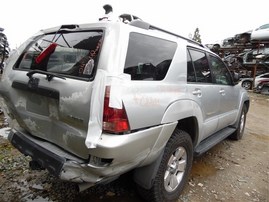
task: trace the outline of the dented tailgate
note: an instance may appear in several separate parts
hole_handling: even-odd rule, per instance
[[[0,92],[5,99],[10,111],[15,117],[23,128],[27,130],[32,135],[47,140],[84,159],[88,159],[88,150],[85,145],[85,140],[87,133],[90,109],[92,89],[93,84],[98,62],[98,58],[101,47],[103,36],[102,30],[85,31],[81,32],[77,26],[62,27],[58,31],[37,36],[31,40],[12,57],[13,61],[9,62],[2,79],[1,84]]]

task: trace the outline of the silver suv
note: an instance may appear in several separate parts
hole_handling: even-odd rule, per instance
[[[194,155],[200,155],[227,137],[239,140],[243,135],[249,103],[248,93],[235,82],[233,76],[219,57],[198,43],[151,25],[145,22],[135,20],[128,24],[120,22],[102,22],[80,25],[66,25],[42,31],[28,40],[10,57],[1,79],[0,92],[6,103],[5,111],[10,116],[11,124],[16,122],[8,137],[11,143],[25,155],[32,157],[31,168],[44,167],[51,173],[61,179],[78,183],[81,188],[110,182],[126,172],[132,171],[134,179],[142,196],[149,201],[173,201],[177,199],[188,179]]]

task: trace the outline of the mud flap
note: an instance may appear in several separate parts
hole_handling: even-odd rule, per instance
[[[158,158],[153,162],[149,165],[135,169],[134,172],[133,178],[134,180],[137,184],[145,189],[150,189],[153,185],[155,176],[156,176],[158,170],[163,156],[164,150],[165,149],[163,149]]]

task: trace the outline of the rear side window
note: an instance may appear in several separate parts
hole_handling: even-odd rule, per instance
[[[191,61],[189,59],[188,64],[188,74],[189,74],[187,78],[189,82],[194,82],[195,80],[193,77],[195,73],[196,81],[196,82],[207,83],[212,83],[212,78],[211,71],[210,69],[208,60],[206,55],[205,52],[197,51],[199,50],[194,50],[190,49],[189,52]],[[191,68],[193,68],[195,69],[191,69]],[[192,61],[192,63],[190,62]],[[192,66],[193,64],[193,67]]]
[[[124,70],[124,73],[130,74],[132,80],[160,80],[164,79],[168,70],[177,47],[177,44],[174,42],[166,40],[137,33],[130,33],[130,35],[127,53]]]
[[[23,54],[17,68],[23,70],[39,70],[61,74],[72,77],[92,78],[96,68],[97,64],[97,60],[99,55],[103,33],[102,31],[92,31],[88,32],[61,32],[50,34],[45,35],[41,37],[36,41],[31,44]]]

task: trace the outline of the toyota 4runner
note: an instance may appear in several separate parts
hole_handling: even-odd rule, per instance
[[[247,92],[237,83],[238,79],[233,76],[219,57],[196,42],[136,19],[128,24],[120,22],[102,22],[79,25],[63,25],[59,27],[43,30],[28,40],[10,56],[1,79],[0,92],[6,103],[5,111],[14,125],[8,137],[9,141],[22,153],[32,158],[31,166],[45,168],[52,174],[63,180],[75,182],[84,187],[107,183],[130,171],[143,197],[150,201],[173,201],[178,198],[186,183],[192,166],[193,156],[201,154],[228,137],[238,140],[243,135],[249,103]]]

